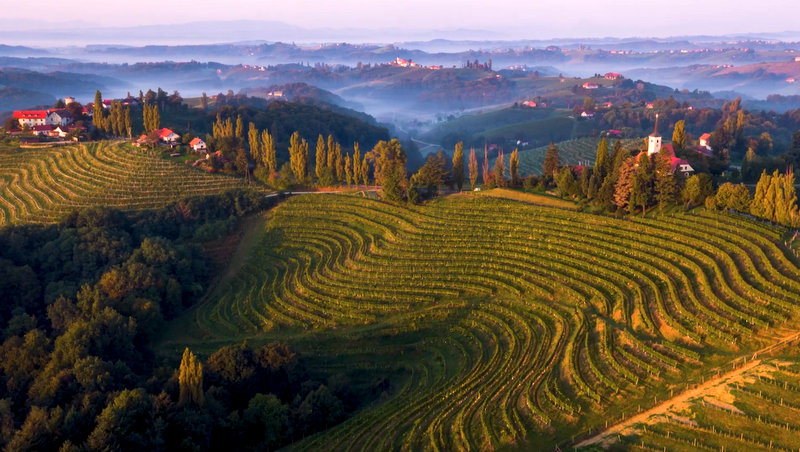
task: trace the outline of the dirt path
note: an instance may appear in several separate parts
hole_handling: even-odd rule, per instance
[[[578,448],[594,445],[600,445],[607,446],[615,440],[615,436],[639,423],[645,423],[652,417],[665,415],[687,403],[692,399],[698,398],[713,393],[717,389],[740,378],[746,373],[754,370],[763,363],[757,357],[758,355],[774,351],[800,339],[800,332],[786,337],[779,341],[755,352],[751,355],[743,356],[731,361],[731,364],[742,363],[739,367],[713,378],[698,386],[683,392],[659,404],[652,408],[607,428],[599,433],[576,444],[571,447]]]

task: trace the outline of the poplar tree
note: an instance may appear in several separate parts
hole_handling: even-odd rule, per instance
[[[362,175],[361,166],[361,157],[359,145],[356,141],[354,144],[354,150],[352,166],[353,168],[353,181],[354,185],[359,185],[363,179],[366,177]]]
[[[471,184],[471,190],[474,191],[475,187],[478,177],[478,164],[476,156],[475,149],[471,148],[469,157],[468,168],[469,179]]]
[[[125,130],[129,138],[132,138],[132,121],[130,111],[130,107],[126,107],[124,115],[124,120]]]
[[[455,146],[454,154],[452,162],[453,163],[452,172],[453,180],[456,186],[458,191],[461,191],[464,183],[465,176],[464,169],[464,165],[463,142],[458,142]]]
[[[369,185],[369,174],[370,168],[369,163],[368,156],[365,154],[362,160],[360,172],[362,180],[365,185]]]
[[[327,157],[324,138],[323,138],[322,134],[319,134],[316,146],[315,155],[315,174],[319,181],[323,180],[325,173]]]
[[[345,180],[344,162],[343,155],[341,149],[341,145],[337,142],[335,145],[335,174],[337,182],[341,182]],[[334,168],[330,169],[333,171]]]
[[[762,218],[765,218],[765,211],[764,207],[766,194],[771,180],[771,177],[767,174],[766,170],[762,170],[758,183],[757,183],[753,199],[750,209],[750,213],[754,216]]]
[[[504,187],[506,180],[504,175],[505,169],[504,155],[502,150],[500,150],[494,166],[493,174],[493,178],[494,182],[497,187]]]
[[[335,141],[332,135],[329,134],[327,140],[327,154],[326,161],[327,159],[326,165],[333,173],[335,170],[336,161],[335,148]]]
[[[352,158],[348,153],[345,157],[344,165],[344,169],[347,186],[351,186],[353,181],[353,171]]]
[[[606,138],[603,138],[598,145],[596,155],[594,167],[586,188],[586,196],[590,199],[596,197],[609,171],[611,164],[608,153],[608,147]]]
[[[262,135],[261,141],[262,147],[261,155],[263,160],[263,166],[267,168],[268,174],[273,175],[277,170],[276,151],[274,141],[274,137],[270,134],[268,130],[264,130],[261,135]]]
[[[295,131],[290,138],[290,145],[289,149],[290,159],[290,166],[294,175],[296,180],[300,183],[305,182],[308,174],[307,172],[308,160],[308,144],[305,139],[301,139],[298,131]]]
[[[260,135],[258,130],[253,122],[250,121],[248,131],[248,138],[250,153],[253,159],[257,162],[261,160],[260,155],[261,152]]]
[[[195,406],[202,406],[204,401],[202,364],[196,359],[195,355],[186,348],[183,354],[179,370],[179,405],[185,405],[189,403]]]
[[[241,115],[237,115],[236,125],[235,132],[235,136],[238,141],[238,143],[244,143],[244,126],[243,121]]]
[[[96,90],[92,112],[92,122],[95,128],[102,129],[104,128],[104,121],[102,97],[100,90]]]
[[[489,186],[490,182],[489,163],[488,154],[488,150],[485,145],[484,159],[482,164],[483,170],[483,183],[484,187]]]
[[[520,182],[519,173],[519,164],[518,149],[514,148],[516,149],[511,153],[509,161],[509,166],[511,182],[511,186],[518,186]]]

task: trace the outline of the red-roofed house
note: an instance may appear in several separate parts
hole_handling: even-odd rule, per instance
[[[32,111],[13,111],[13,118],[18,120],[20,127],[24,127],[26,125],[30,127],[41,125],[45,125],[47,122],[47,110],[34,110]]]
[[[180,141],[180,136],[171,130],[172,129],[164,128],[158,131],[160,140],[166,143],[171,144],[175,144],[179,139]]]
[[[675,170],[679,171],[683,173],[689,173],[694,172],[694,170],[686,159],[679,158],[675,156],[673,146],[670,144],[666,144],[661,147],[661,150],[665,151],[670,157],[670,170],[674,172]],[[642,151],[636,158],[638,162],[638,160],[640,155],[647,151]],[[656,158],[659,157],[657,153]]]
[[[617,73],[609,72],[604,75],[604,78],[610,80],[616,80],[622,77],[623,76],[619,73]]]
[[[53,129],[54,128],[50,125],[37,125],[30,128],[33,134],[41,136],[48,135],[50,134]]]
[[[711,135],[708,133],[703,133],[699,138],[699,144],[701,147],[705,147],[710,149],[710,145],[709,142]]]
[[[190,146],[194,152],[205,152],[207,149],[206,143],[202,140],[201,139],[197,137],[190,141]]]
[[[599,84],[591,82],[587,82],[582,85],[582,87],[585,89],[597,89],[601,86]]]

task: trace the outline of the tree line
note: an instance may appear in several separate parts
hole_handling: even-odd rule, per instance
[[[174,356],[157,356],[152,344],[165,325],[201,298],[215,269],[200,246],[205,241],[228,234],[239,218],[267,208],[272,202],[256,192],[234,191],[220,195],[186,199],[162,209],[129,214],[105,207],[74,212],[57,225],[8,227],[0,230],[0,299],[0,449],[9,450],[228,450],[231,444],[251,450],[271,450],[336,423],[364,403],[389,388],[386,380],[355,388],[344,375],[313,380],[305,370],[306,361],[285,344],[270,344],[255,348],[242,344],[223,347],[202,359],[188,351]]]

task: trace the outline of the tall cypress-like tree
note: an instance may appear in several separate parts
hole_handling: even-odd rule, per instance
[[[351,186],[353,181],[353,173],[352,158],[348,153],[345,157],[344,166],[345,177],[345,181],[348,186]]]
[[[270,134],[268,130],[263,130],[261,136],[262,150],[261,154],[263,162],[263,166],[267,168],[268,174],[273,175],[277,170],[276,149],[275,148],[274,137]]]
[[[646,152],[642,152],[639,156],[636,169],[634,172],[631,184],[629,204],[629,212],[633,214],[637,207],[642,209],[642,212],[645,216],[647,208],[652,202],[653,198],[653,172],[651,167],[650,158]]]
[[[130,107],[126,107],[124,115],[124,121],[125,131],[129,138],[132,138],[132,121],[130,111]]]
[[[683,151],[686,147],[685,120],[678,120],[675,125],[672,137],[672,142],[673,148],[677,151]]]
[[[204,401],[202,364],[196,359],[195,355],[186,348],[183,354],[179,370],[179,405],[191,404],[198,407],[203,405]]]
[[[464,165],[463,142],[460,142],[455,145],[453,160],[452,161],[453,165],[452,170],[453,180],[455,184],[458,191],[461,191],[464,183],[465,178]]]
[[[100,129],[104,129],[104,116],[102,99],[102,95],[100,91],[96,90],[92,112],[92,122],[94,127]]]
[[[476,155],[474,148],[471,148],[469,157],[468,168],[468,173],[471,186],[471,190],[474,190],[475,188],[478,177],[478,163]]]
[[[485,144],[484,159],[482,163],[483,170],[482,173],[483,179],[483,183],[484,187],[489,186],[491,182],[489,169],[488,148]]]
[[[662,151],[657,154],[655,158],[655,179],[654,188],[656,195],[656,199],[660,210],[669,205],[677,204],[680,198],[680,187],[677,176],[671,168],[671,159],[667,152],[662,147]]]
[[[511,185],[515,187],[520,185],[520,181],[519,172],[519,160],[518,149],[514,148],[516,149],[511,153],[509,161],[509,168],[511,181]]]
[[[360,173],[364,185],[369,185],[370,167],[368,156],[367,157],[366,152],[362,159]]]
[[[616,207],[622,209],[628,207],[630,199],[633,175],[635,170],[636,159],[632,157],[627,157],[618,170],[618,175],[614,187],[613,202]]]
[[[336,143],[332,135],[329,134],[327,140],[327,149],[326,164],[327,168],[330,168],[332,172],[335,172],[336,159],[336,155],[335,151]]]
[[[543,165],[543,177],[548,178],[554,179],[557,173],[560,166],[559,152],[557,148],[553,142],[551,142],[545,154]]]
[[[363,179],[361,168],[361,157],[359,143],[355,142],[354,144],[353,163],[353,181],[354,185],[359,185]],[[366,181],[363,182],[366,184]]]
[[[295,131],[290,138],[289,155],[290,153],[290,166],[297,182],[302,183],[306,181],[308,173],[308,144],[305,139],[300,138],[299,132]]]
[[[752,203],[751,204],[750,213],[754,216],[762,218],[765,218],[765,208],[764,208],[767,191],[772,178],[767,174],[766,170],[763,169],[756,187]]]
[[[321,133],[320,135],[319,133],[315,151],[315,173],[318,180],[322,180],[325,175],[327,156],[325,145],[325,141]]]
[[[237,115],[235,132],[235,136],[239,143],[243,145],[244,141],[245,141],[244,136],[244,124],[241,115]]]
[[[248,131],[248,140],[250,152],[251,157],[258,163],[261,159],[260,155],[261,151],[260,134],[254,123],[250,121]]]
[[[344,161],[340,143],[337,142],[335,146],[335,167],[330,169],[335,171],[335,175],[337,182],[342,182],[345,180]]]
[[[497,187],[503,187],[506,185],[505,172],[505,166],[504,155],[502,150],[500,150],[497,157],[493,171],[493,178],[494,182]]]

